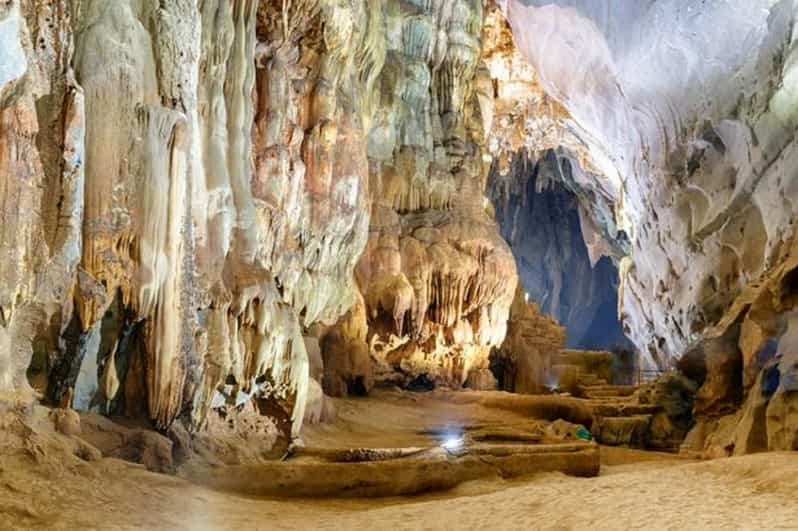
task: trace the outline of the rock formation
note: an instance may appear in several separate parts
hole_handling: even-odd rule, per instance
[[[148,418],[160,429],[199,431],[226,415],[267,414],[287,437],[296,436],[311,395],[311,421],[326,416],[324,394],[364,393],[379,379],[406,385],[491,386],[486,372],[490,350],[502,344],[517,282],[516,259],[525,267],[526,245],[551,241],[517,234],[550,208],[519,211],[544,190],[566,190],[572,208],[554,233],[572,242],[542,262],[555,269],[528,283],[552,285],[546,308],[576,330],[599,317],[620,321],[648,367],[672,368],[680,357],[699,385],[694,412],[726,453],[725,433],[733,433],[736,448],[796,448],[798,364],[795,341],[798,257],[796,183],[795,9],[791,1],[760,0],[714,4],[677,0],[624,1],[611,10],[589,0],[410,0],[172,0],[4,0],[0,10],[0,392],[39,393],[51,403]],[[501,222],[518,255],[503,240],[485,193],[489,168]],[[611,273],[609,259],[619,264],[619,313],[611,315]],[[767,440],[753,439],[751,426],[765,426]],[[516,167],[536,160],[537,174]],[[512,335],[507,349],[522,352]]]
[[[294,432],[301,422],[308,383],[308,364],[302,330],[316,322],[332,323],[357,300],[352,273],[367,239],[369,195],[364,116],[370,114],[366,99],[385,58],[374,44],[385,36],[366,3],[301,2],[286,6],[252,0],[177,2],[87,0],[82,2],[15,0],[2,6],[0,169],[4,213],[2,248],[0,388],[26,389],[25,373],[32,355],[43,357],[50,377],[44,390],[56,402],[74,387],[76,396],[95,393],[97,376],[117,342],[115,370],[121,383],[118,398],[129,412],[143,410],[164,429],[180,414],[195,426],[203,423],[209,407],[236,406],[254,396],[284,400],[292,411]]]
[[[295,436],[302,421],[308,392],[314,405],[309,419],[320,418],[319,386],[336,395],[372,386],[373,363],[408,380],[420,375],[459,387],[472,371],[485,371],[490,349],[502,342],[517,277],[511,252],[499,233],[484,194],[488,166],[486,114],[490,114],[489,78],[482,64],[483,6],[475,0],[441,0],[397,3],[378,0],[273,2],[250,0],[157,1],[153,0],[11,0],[0,7],[0,190],[4,216],[0,246],[0,391],[30,392],[29,379],[50,402],[148,418],[165,431],[178,417],[192,430],[209,423],[209,411],[236,412],[251,400]],[[311,339],[321,347],[310,361],[305,344]],[[310,378],[310,362],[324,366]]]
[[[511,27],[515,44],[534,72],[525,82],[557,102],[548,129],[510,124],[517,136],[516,144],[537,144],[536,149],[552,147],[551,137],[559,143],[558,154],[571,159],[572,175],[568,186],[576,194],[600,238],[586,237],[589,252],[614,256],[620,261],[619,313],[626,333],[640,350],[645,367],[672,368],[680,357],[698,347],[706,378],[698,395],[698,415],[706,414],[719,438],[734,431],[738,421],[722,416],[745,400],[761,400],[747,391],[774,357],[781,377],[768,406],[774,448],[795,448],[789,425],[795,399],[795,368],[783,323],[793,307],[795,256],[795,163],[795,16],[794,2],[760,1],[715,4],[675,1],[623,2],[611,10],[591,1],[508,0],[500,3]],[[731,347],[734,325],[740,325],[737,348]],[[722,338],[724,353],[706,342]]]
[[[598,200],[582,202],[606,235],[629,239],[628,253],[621,266],[621,311],[629,334],[651,364],[668,365],[718,322],[737,296],[786,260],[792,239],[793,195],[788,159],[794,151],[792,89],[792,2],[759,1],[708,6],[694,2],[627,2],[610,12],[589,1],[553,2],[511,0],[504,4],[517,46],[533,66],[545,91],[567,110],[562,120],[582,141],[581,147],[569,146],[581,169],[573,177],[586,199],[592,194],[608,198],[616,211],[609,221]]]
[[[557,388],[559,384],[552,372],[553,359],[562,351],[566,341],[566,330],[554,320],[542,314],[537,304],[529,301],[528,295],[519,286],[511,307],[507,335],[500,348],[493,353],[491,359],[492,370],[497,376],[498,384],[501,389],[518,393],[531,394],[547,392]]]
[[[377,81],[376,109],[368,139],[372,204],[369,242],[357,270],[357,279],[365,300],[370,352],[376,362],[399,373],[401,382],[421,375],[460,388],[471,370],[485,370],[490,349],[501,344],[516,283],[515,265],[510,251],[499,234],[483,193],[487,174],[485,115],[490,113],[490,80],[481,66],[483,3],[471,0],[452,0],[427,2],[385,3],[386,51],[385,65]]]
[[[184,411],[193,423],[201,423],[210,405],[236,405],[254,395],[282,398],[293,404],[294,431],[300,424],[308,382],[308,364],[302,329],[318,321],[331,323],[357,300],[351,274],[365,244],[368,224],[368,183],[364,116],[369,110],[364,100],[384,59],[372,43],[384,37],[364,5],[348,6],[300,3],[288,7],[250,0],[158,3],[96,1],[78,3],[12,2],[5,17],[18,27],[17,35],[5,32],[29,65],[13,86],[3,87],[7,120],[26,120],[26,129],[4,127],[10,143],[6,174],[30,173],[28,192],[7,190],[6,202],[26,192],[33,204],[20,203],[19,223],[8,223],[7,252],[37,252],[42,256],[9,256],[2,289],[17,290],[4,296],[5,332],[18,349],[28,349],[37,334],[54,346],[60,329],[66,330],[66,345],[47,353],[57,377],[48,390],[55,401],[69,387],[91,388],[92,382],[77,382],[73,376],[87,362],[98,366],[118,338],[126,403],[145,403],[150,417],[163,428]],[[31,219],[28,211],[50,214],[52,229],[44,219]],[[16,164],[16,152],[27,152],[27,166]],[[24,371],[26,352],[12,366]],[[9,376],[12,385],[23,385],[19,374]]]

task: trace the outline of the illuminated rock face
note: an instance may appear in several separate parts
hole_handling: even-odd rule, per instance
[[[585,0],[508,0],[502,3],[520,52],[529,60],[544,91],[565,109],[559,123],[582,141],[565,147],[579,165],[571,184],[615,255],[620,257],[620,313],[628,335],[642,351],[645,366],[671,367],[683,354],[697,349],[706,381],[699,391],[698,413],[712,416],[737,407],[749,388],[769,375],[776,384],[765,401],[747,392],[746,424],[767,425],[768,439],[758,445],[783,449],[796,447],[794,417],[798,372],[789,339],[789,317],[795,304],[796,239],[795,235],[798,147],[793,133],[798,122],[794,2],[770,0],[740,2],[622,1],[608,10],[604,4]],[[733,433],[739,419],[725,417],[706,432]],[[723,453],[731,446],[716,439],[713,444]],[[610,217],[602,204],[613,208]]]
[[[355,275],[363,295],[368,332],[369,353],[378,365],[377,377],[407,383],[420,375],[457,388],[463,384],[471,371],[486,370],[490,349],[502,343],[517,277],[511,252],[497,230],[484,194],[488,166],[485,116],[491,109],[490,80],[481,65],[483,11],[481,0],[437,0],[428,2],[384,3],[383,16],[386,30],[384,66],[376,82],[372,103],[375,109],[368,134],[369,177],[372,202],[369,240]],[[358,338],[349,350],[360,350]]]
[[[0,7],[1,68],[0,73],[0,196],[6,216],[2,228],[0,389],[24,389],[30,357],[42,358],[51,376],[44,390],[54,401],[105,386],[125,411],[144,414],[165,428],[181,413],[192,423],[201,424],[209,407],[242,402],[253,394],[290,403],[295,431],[301,422],[309,375],[302,330],[317,321],[332,323],[357,300],[352,273],[367,241],[369,199],[363,100],[382,63],[374,24],[364,3],[295,3],[286,14],[269,3],[250,0],[169,1],[88,0],[84,2],[15,0]],[[89,360],[116,373],[93,383],[80,368]],[[102,386],[115,378],[122,383]]]
[[[418,2],[316,0],[284,3],[249,0],[83,0],[14,0],[0,3],[0,194],[4,214],[0,242],[0,390],[29,390],[28,376],[50,400],[149,417],[162,429],[179,417],[195,427],[204,422],[210,409],[247,402],[282,404],[297,432],[311,384],[304,336],[316,335],[331,369],[314,375],[340,394],[353,370],[365,387],[371,386],[371,358],[408,376],[423,374],[460,386],[472,369],[485,369],[490,348],[501,343],[517,278],[511,253],[500,236],[483,193],[488,166],[481,103],[490,79],[480,69],[483,14],[480,0],[441,0]]]
[[[557,2],[509,0],[505,6],[519,48],[535,68],[546,91],[569,111],[565,120],[585,142],[579,157],[592,167],[576,180],[587,190],[598,191],[614,200],[617,226],[632,241],[629,256],[622,268],[622,313],[631,338],[645,352],[649,363],[665,366],[717,322],[743,289],[763,277],[786,258],[792,237],[796,195],[793,157],[798,156],[793,139],[796,116],[792,37],[793,3],[768,0],[727,3],[627,1],[608,11],[599,3],[578,0]]]

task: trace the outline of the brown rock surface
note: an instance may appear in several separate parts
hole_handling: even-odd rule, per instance
[[[553,358],[552,364],[561,367],[570,367],[575,368],[576,374],[576,383],[588,385],[593,384],[610,383],[612,376],[612,368],[614,357],[613,353],[605,351],[596,351],[584,350],[564,349],[556,354]]]
[[[692,427],[693,419],[693,412],[697,387],[694,382],[674,372],[670,372],[663,375],[653,382],[642,385],[638,393],[638,401],[642,404],[656,407],[651,420],[649,443],[650,447],[677,450]]]
[[[544,392],[549,388],[557,387],[558,382],[552,379],[552,361],[565,345],[565,329],[550,318],[541,314],[537,305],[530,302],[520,286],[516,292],[510,312],[507,335],[501,346],[492,356],[492,364],[499,377],[500,384],[502,389],[519,393],[531,394]]]
[[[464,386],[473,390],[497,390],[498,386],[498,382],[490,369],[484,368],[479,369],[472,369],[469,373]]]

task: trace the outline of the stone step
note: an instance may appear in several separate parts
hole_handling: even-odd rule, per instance
[[[582,393],[588,398],[622,397],[627,397],[633,395],[638,388],[632,385],[591,385],[589,386],[582,386]]]
[[[649,440],[652,415],[631,415],[620,417],[601,417],[597,416],[594,420],[592,430],[593,435],[598,443],[614,446],[627,446],[633,448],[646,448]]]
[[[579,378],[580,385],[584,386],[593,387],[599,387],[607,385],[606,379],[600,377],[593,374],[587,373],[580,373]]]
[[[659,406],[646,404],[626,403],[603,401],[590,400],[589,403],[595,417],[625,417],[637,415],[652,415],[661,409]]]

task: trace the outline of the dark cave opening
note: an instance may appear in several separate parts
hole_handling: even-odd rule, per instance
[[[538,303],[542,311],[567,328],[567,348],[593,350],[634,350],[632,343],[627,339],[618,316],[618,269],[612,258],[603,255],[593,265],[585,242],[580,215],[579,199],[563,181],[563,175],[570,175],[571,171],[568,160],[560,159],[552,149],[539,159],[531,161],[526,153],[516,155],[509,176],[500,176],[496,167],[492,169],[488,182],[488,194],[493,204],[502,235],[507,240],[515,257],[520,281],[532,301]]]

